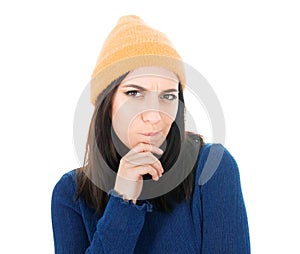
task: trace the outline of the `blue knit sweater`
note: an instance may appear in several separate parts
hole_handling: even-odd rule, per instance
[[[183,201],[175,206],[174,210],[170,213],[165,213],[154,210],[150,204],[136,205],[131,202],[126,202],[112,192],[108,203],[103,215],[96,215],[94,210],[87,207],[83,200],[74,201],[75,187],[75,170],[63,175],[53,190],[52,203],[52,221],[54,237],[55,253],[62,254],[91,253],[95,254],[106,253],[110,254],[133,253],[151,253],[155,254],[166,253],[187,253],[192,254],[196,253],[209,254],[245,254],[250,253],[249,233],[246,212],[241,189],[239,173],[236,162],[227,150],[221,145],[206,144],[200,149],[194,191],[190,203]],[[202,170],[205,166],[211,164],[207,159],[212,146],[223,151],[219,165],[207,182],[201,184],[200,176],[210,175]],[[214,155],[208,158],[212,161],[218,159]]]

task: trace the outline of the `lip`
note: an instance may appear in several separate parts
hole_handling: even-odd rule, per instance
[[[156,131],[154,132],[146,132],[140,133],[141,140],[139,141],[146,143],[152,144],[157,146],[160,145],[160,144],[164,138],[163,133],[162,131]]]
[[[158,132],[152,132],[140,133],[143,135],[147,137],[154,137],[162,135],[162,132],[160,131],[156,131]]]

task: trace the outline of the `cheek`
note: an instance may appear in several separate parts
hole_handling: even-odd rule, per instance
[[[161,112],[162,119],[165,125],[171,126],[174,121],[175,121],[178,111],[178,103],[174,103],[174,104],[162,107],[161,110],[162,114]]]
[[[178,101],[174,102],[166,103],[161,103],[160,111],[162,112],[162,115],[165,123],[172,124],[173,120],[174,122],[177,115],[178,109]]]
[[[123,112],[123,113],[119,110],[115,110],[117,111],[113,111],[112,116],[112,126],[115,132],[119,138],[123,143],[127,145],[128,143],[128,137],[127,139],[130,122],[127,116],[126,117],[126,112]]]
[[[162,115],[163,128],[164,136],[168,136],[167,135],[174,121],[174,118],[169,117],[171,116],[165,116],[167,115],[163,114]]]
[[[137,135],[143,127],[139,118],[139,116],[133,119],[129,119],[129,118],[125,116],[120,114],[116,114],[116,116],[114,117],[112,122],[113,128],[118,137],[127,147],[131,149],[132,147],[136,145],[140,142],[138,135]]]
[[[116,98],[116,99],[112,107],[112,125],[114,130],[118,137],[127,147],[131,147],[132,141],[134,137],[134,133],[138,126],[138,119],[139,112],[137,111],[137,107],[131,103],[126,102],[125,104],[122,98]]]

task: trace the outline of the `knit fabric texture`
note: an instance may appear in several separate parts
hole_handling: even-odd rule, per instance
[[[188,253],[193,254],[250,254],[249,232],[246,212],[240,182],[239,170],[233,156],[220,144],[206,144],[200,150],[196,172],[194,191],[190,203],[183,201],[179,204],[174,202],[174,210],[170,213],[160,212],[152,208],[150,204],[146,202],[141,205],[136,205],[131,202],[126,202],[112,191],[108,204],[103,214],[96,214],[94,210],[88,207],[82,199],[74,201],[76,187],[74,170],[64,175],[55,186],[52,197],[52,221],[56,254],[80,254],[84,253],[93,254],[107,253],[112,254],[132,253],[149,254],[163,254],[167,253],[178,254]],[[214,160],[214,157],[208,156],[213,146],[215,150],[219,150],[223,153],[220,163],[213,176],[204,185],[199,185],[202,173],[206,168],[208,160]]]
[[[98,95],[113,81],[122,75],[137,68],[147,66],[155,66],[167,69],[175,73],[178,77],[181,84],[184,89],[185,81],[184,66],[180,56],[168,38],[163,33],[148,26],[139,16],[130,15],[121,17],[114,28],[108,36],[104,43],[91,78],[91,101],[94,106]]]

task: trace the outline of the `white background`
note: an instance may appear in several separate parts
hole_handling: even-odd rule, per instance
[[[239,165],[244,196],[248,212],[251,237],[252,253],[300,253],[299,238],[299,181],[296,173],[299,169],[299,110],[300,60],[300,13],[298,1],[237,0],[221,1],[145,1],[141,0],[121,1],[1,1],[0,8],[0,77],[1,91],[0,95],[1,125],[0,139],[1,149],[1,213],[0,222],[1,238],[0,253],[53,253],[53,244],[50,211],[51,191],[63,173],[79,166],[73,147],[73,122],[74,112],[79,96],[87,84],[104,40],[120,16],[127,14],[137,14],[150,25],[164,32],[173,42],[185,61],[198,70],[208,81],[215,91],[222,105],[226,121],[226,146],[236,159]],[[203,130],[203,135],[209,137],[209,130]]]

